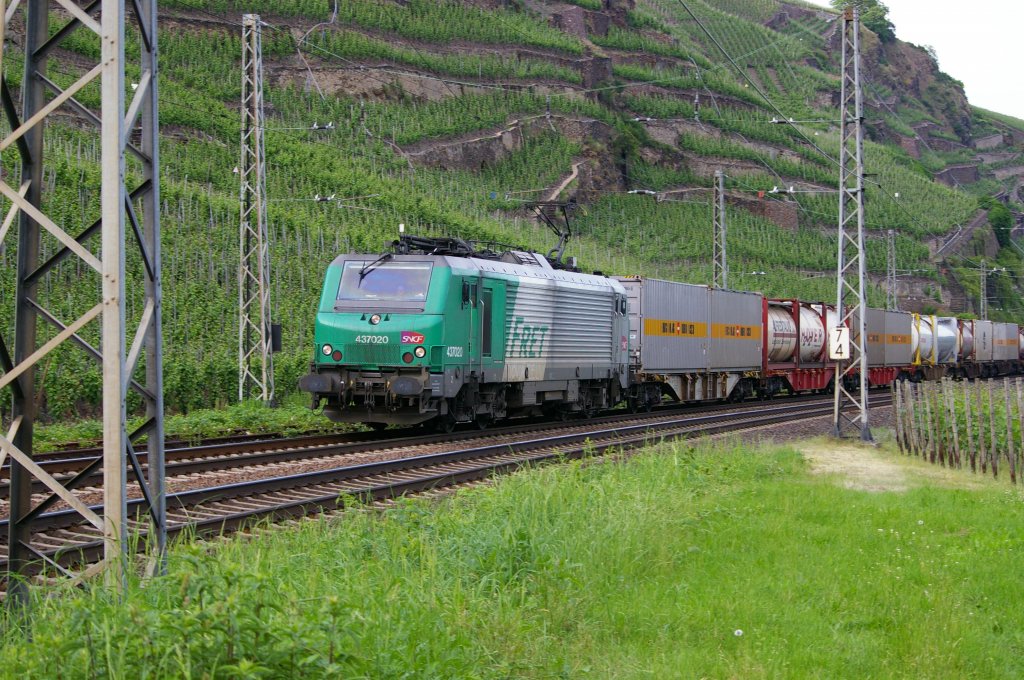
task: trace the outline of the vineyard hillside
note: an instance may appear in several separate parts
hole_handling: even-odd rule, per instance
[[[324,268],[340,251],[380,252],[397,234],[400,223],[411,233],[491,240],[548,251],[554,238],[528,208],[532,200],[573,202],[571,251],[584,269],[709,283],[711,275],[711,185],[717,169],[726,173],[730,286],[779,296],[834,300],[840,23],[837,13],[808,4],[775,0],[291,0],[166,0],[160,3],[160,80],[166,405],[176,413],[235,401],[237,339],[241,14],[260,13],[266,85],[266,137],[273,316],[284,325],[283,351],[275,357],[277,391],[287,397],[312,356],[313,315]],[[1024,274],[1024,250],[1014,241],[1024,199],[1024,121],[971,106],[960,83],[940,71],[933,55],[919,47],[865,31],[870,300],[885,301],[886,231],[894,229],[902,308],[972,315],[979,306],[981,259],[1006,269],[986,281],[992,318],[1024,319],[1018,282]],[[69,114],[45,129],[52,211],[76,234],[100,199],[81,179],[99,174],[99,149],[82,118]],[[62,419],[90,413],[100,399],[100,377],[88,355],[66,346],[44,361],[38,381],[46,419]],[[73,318],[96,298],[67,262],[39,290],[40,299],[61,318]],[[97,47],[74,36],[53,54],[49,77],[61,88],[74,82]],[[11,251],[0,251],[0,320],[13,318],[14,260]],[[17,93],[23,77],[23,64],[8,56],[2,74]],[[99,91],[86,88],[77,95],[84,107],[98,107]],[[14,147],[2,151],[2,172],[18,164]],[[22,41],[18,15],[5,39]],[[50,23],[56,28],[68,18],[57,8]],[[56,241],[45,241],[42,258],[54,254]]]

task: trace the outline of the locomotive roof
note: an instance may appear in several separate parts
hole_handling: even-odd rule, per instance
[[[427,261],[444,266],[462,274],[471,274],[475,272],[487,272],[512,277],[565,282],[624,292],[624,288],[613,278],[597,274],[588,274],[576,271],[552,268],[542,255],[535,254],[541,263],[531,265],[508,262],[499,260],[447,255],[410,254],[408,255],[392,255],[388,261]],[[378,257],[373,254],[362,254],[351,253],[337,256],[331,266],[340,266],[346,261],[372,261]]]

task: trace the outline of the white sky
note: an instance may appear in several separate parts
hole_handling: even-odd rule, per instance
[[[1024,119],[1024,0],[881,0],[889,9],[889,15],[899,39],[919,45],[932,45],[936,50],[940,67],[945,72],[963,82],[968,98],[973,105]],[[816,4],[828,6],[827,0],[810,0]]]

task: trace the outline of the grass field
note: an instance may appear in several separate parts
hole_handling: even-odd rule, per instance
[[[165,419],[166,438],[194,442],[215,437],[243,434],[273,434],[287,436],[317,431],[341,432],[351,427],[359,430],[363,426],[348,426],[332,423],[323,416],[320,410],[314,411],[309,408],[310,399],[298,394],[291,394],[276,407],[271,408],[252,401],[235,403],[221,408],[197,409],[185,414],[168,415]],[[61,422],[37,426],[35,433],[35,450],[39,452],[69,447],[98,445],[102,439],[102,421],[95,419],[81,419],[70,422]],[[129,431],[141,425],[144,420],[140,417],[129,422]]]
[[[808,462],[792,448],[667,445],[623,463],[565,466],[534,471],[438,501],[411,500],[384,514],[352,512],[337,520],[308,522],[254,539],[174,549],[169,575],[144,586],[134,583],[122,602],[98,589],[36,601],[31,640],[9,628],[0,651],[0,663],[16,677],[602,677],[1020,677],[1024,614],[1017,604],[1022,496],[1005,485],[922,467],[894,455],[865,453],[898,470],[904,481],[891,491],[849,489],[836,476],[811,474]]]

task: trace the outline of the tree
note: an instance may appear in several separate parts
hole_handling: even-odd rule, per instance
[[[831,0],[831,5],[838,10],[843,10],[848,6],[855,5],[860,8],[860,16],[862,24],[876,33],[883,42],[890,42],[895,40],[895,29],[888,17],[888,7],[879,0]]]
[[[1013,226],[1013,216],[1011,212],[1007,207],[1000,203],[996,202],[989,210],[988,215],[988,220],[993,230],[997,240],[1002,247],[1009,245],[1011,239],[1010,232]]]

